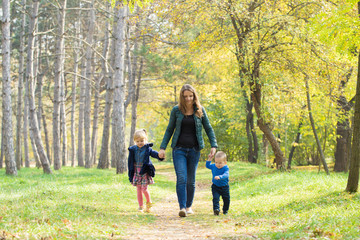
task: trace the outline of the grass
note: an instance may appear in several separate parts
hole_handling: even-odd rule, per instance
[[[106,239],[122,235],[130,223],[135,227],[155,220],[154,216],[150,214],[137,215],[136,190],[128,182],[127,174],[116,175],[114,170],[102,170],[64,167],[61,171],[56,171],[51,175],[44,175],[40,169],[20,169],[18,177],[6,176],[4,170],[0,170],[0,200],[1,204],[0,211],[0,230],[5,231],[5,237],[15,237],[21,239],[38,239],[53,238],[64,239],[68,238],[87,239]],[[156,194],[152,196],[156,202],[162,197],[173,192],[173,183],[167,183],[160,176],[156,178],[157,183],[154,187]]]
[[[344,192],[347,181],[347,174],[331,173],[330,177],[323,173],[319,173],[312,171],[277,172],[261,166],[244,163],[230,163],[231,183],[231,211],[228,217],[223,218],[222,227],[224,229],[235,226],[237,232],[248,233],[262,239],[359,239],[360,235],[360,194],[349,194]],[[206,174],[203,170],[199,170],[201,175]],[[206,177],[200,177],[201,181]],[[211,195],[208,200],[211,201]]]
[[[330,177],[323,173],[311,171],[303,171],[280,172],[257,165],[238,162],[229,163],[230,171],[231,204],[229,215],[216,218],[211,214],[210,171],[204,167],[205,163],[201,162],[197,174],[197,183],[204,188],[197,193],[194,204],[198,207],[197,214],[184,220],[189,223],[194,222],[218,228],[223,234],[223,239],[234,239],[234,232],[240,236],[245,234],[262,239],[358,239],[360,235],[360,194],[349,194],[344,192],[347,180],[347,174],[331,173]],[[0,237],[26,239],[72,239],[100,239],[121,238],[129,228],[139,227],[145,224],[153,224],[157,217],[152,214],[137,214],[136,189],[129,184],[127,174],[116,175],[114,170],[103,170],[65,167],[51,175],[44,175],[40,169],[21,169],[18,177],[7,176],[4,169],[0,169]],[[175,193],[175,183],[165,175],[159,173],[155,178],[156,184],[151,187],[153,202],[159,202],[167,196]],[[159,172],[174,172],[171,163],[155,163]]]

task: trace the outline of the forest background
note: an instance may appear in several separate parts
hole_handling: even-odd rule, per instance
[[[187,82],[195,87],[208,114],[218,140],[219,148],[228,154],[229,161],[245,161],[288,169],[293,165],[323,165],[326,172],[330,163],[337,172],[345,172],[349,169],[356,83],[359,36],[359,23],[357,1],[351,0],[327,1],[281,0],[213,1],[199,0],[177,1],[131,1],[127,3],[99,1],[3,0],[2,11],[3,38],[2,55],[3,96],[1,168],[6,163],[7,173],[14,174],[24,166],[28,167],[33,163],[48,173],[67,165],[104,168],[115,167],[117,173],[125,173],[127,166],[127,147],[132,144],[132,136],[135,128],[145,128],[154,147],[158,149],[168,122],[170,110],[177,103],[181,86]],[[167,159],[171,159],[171,153],[167,150]],[[10,61],[5,61],[6,54],[10,55]]]

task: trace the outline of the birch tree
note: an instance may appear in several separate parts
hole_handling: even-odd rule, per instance
[[[43,168],[44,173],[48,173],[48,174],[52,173],[49,163],[42,141],[38,125],[35,102],[34,81],[33,65],[34,49],[34,37],[36,33],[36,27],[38,18],[39,0],[33,0],[31,16],[30,15],[29,31],[28,42],[27,57],[26,78],[29,91],[28,101],[29,105],[29,113],[30,131],[32,131],[37,152]]]
[[[3,0],[2,5],[2,9],[3,13],[2,18],[2,85],[2,112],[3,116],[2,119],[3,129],[2,133],[3,135],[2,140],[4,141],[3,146],[4,153],[6,166],[6,174],[13,175],[17,175],[17,171],[15,157],[14,153],[13,136],[12,114],[11,93],[11,77],[10,70],[11,62],[10,31],[10,0]]]
[[[116,161],[116,172],[117,174],[125,172],[127,170],[126,157],[125,139],[124,124],[125,126],[124,117],[124,90],[125,86],[124,81],[124,62],[125,40],[125,26],[127,17],[127,13],[128,7],[121,4],[117,2],[116,11],[116,16],[115,18],[116,26],[114,34],[115,39],[115,43],[114,76],[114,95],[113,114],[112,125],[113,143],[111,151],[111,156],[114,161]]]
[[[17,121],[16,134],[16,149],[15,156],[18,169],[19,169],[22,164],[22,148],[21,144],[22,134],[22,124],[23,108],[22,110],[23,100],[24,66],[24,48],[25,50],[24,43],[25,39],[24,36],[26,20],[26,12],[25,14],[26,6],[26,0],[23,0],[21,4],[22,8],[21,21],[20,41],[19,54],[19,67],[18,74],[19,72],[18,81],[18,87],[17,106],[17,110],[16,117]]]
[[[107,54],[109,46],[110,32],[110,25],[109,21],[106,21],[105,39],[103,49],[103,59],[101,60],[102,68],[102,72],[105,79],[106,92],[105,95],[105,104],[103,126],[103,130],[101,148],[97,168],[104,169],[109,167],[109,148],[110,128],[111,112],[113,100],[113,84],[112,71],[109,70],[109,64],[104,61],[108,59],[108,54]],[[115,45],[112,37],[111,49],[113,50]],[[107,3],[106,10],[111,10],[109,5],[111,4]],[[112,66],[112,62],[110,59],[110,67]],[[115,54],[111,54],[112,57]],[[114,51],[110,52],[113,53]]]
[[[88,32],[86,40],[87,44],[86,53],[86,68],[85,73],[86,71],[85,88],[84,119],[84,123],[85,155],[85,168],[89,168],[92,166],[91,157],[92,150],[91,145],[91,133],[90,129],[91,125],[91,90],[92,68],[92,63],[91,59],[92,55],[92,46],[94,33],[95,13],[94,4],[94,0],[92,0],[90,4],[90,8],[88,22]]]
[[[54,169],[57,170],[61,169],[61,153],[60,146],[61,142],[60,129],[60,107],[62,99],[61,98],[61,84],[63,72],[64,58],[65,51],[64,48],[64,38],[65,24],[66,8],[67,0],[63,0],[62,2],[59,2],[58,25],[58,33],[56,45],[56,56],[54,70],[54,96],[53,103],[54,101],[53,107],[54,105],[53,112],[53,155]]]

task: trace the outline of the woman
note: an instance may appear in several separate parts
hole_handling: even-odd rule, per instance
[[[216,152],[217,143],[213,129],[206,114],[205,110],[200,104],[199,99],[194,88],[190,84],[185,84],[182,88],[180,92],[179,104],[172,109],[168,125],[160,147],[159,155],[160,159],[165,157],[165,150],[170,139],[173,135],[171,147],[172,147],[173,162],[177,178],[176,189],[180,209],[179,214],[180,217],[185,217],[193,212],[191,208],[193,201],[195,190],[195,177],[200,155],[200,150],[204,148],[204,141],[202,135],[202,128],[204,128],[211,144],[211,149],[209,157],[213,157]]]

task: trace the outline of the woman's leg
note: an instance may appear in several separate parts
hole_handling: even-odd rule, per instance
[[[176,190],[180,209],[182,209],[186,207],[186,197],[187,199],[186,193],[187,173],[187,167],[186,152],[184,148],[174,148],[173,151],[173,162],[176,174],[177,179],[176,186]]]
[[[186,191],[187,193],[186,208],[190,208],[192,205],[194,197],[195,191],[196,169],[197,170],[199,160],[200,156],[200,151],[197,151],[191,148],[187,154],[187,176]]]
[[[136,188],[137,186],[137,197],[139,205],[139,207],[142,207],[143,206],[143,202],[142,191],[141,185],[137,185]]]

